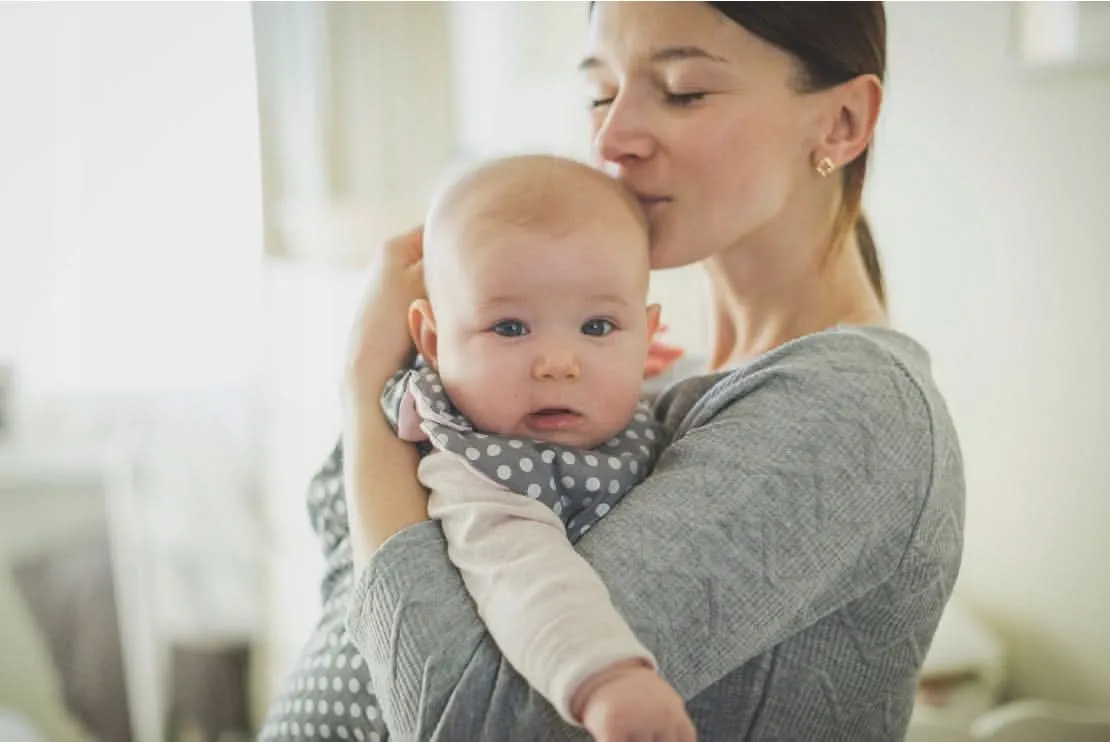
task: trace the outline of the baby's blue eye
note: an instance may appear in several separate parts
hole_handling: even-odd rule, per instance
[[[497,323],[493,326],[493,332],[500,336],[507,337],[520,337],[528,334],[528,329],[523,322],[516,320],[504,320]]]
[[[586,335],[599,337],[607,335],[616,329],[614,323],[606,319],[597,318],[589,320],[583,324],[581,329],[582,333]]]

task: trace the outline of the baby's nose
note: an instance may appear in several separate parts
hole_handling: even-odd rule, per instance
[[[579,365],[574,353],[567,349],[554,349],[538,354],[532,373],[537,380],[558,380],[577,379],[580,373]]]

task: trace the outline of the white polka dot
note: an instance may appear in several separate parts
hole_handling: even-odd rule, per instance
[[[337,478],[333,478],[328,480],[326,487],[329,495],[333,495],[337,494],[340,488],[340,480]]]
[[[321,724],[318,731],[321,738],[326,739],[330,738],[331,735],[329,726],[326,724]]]
[[[355,694],[360,693],[361,687],[359,681],[355,678],[351,678],[348,683],[348,689],[350,693]]]
[[[656,435],[655,431],[651,429],[647,429],[645,432],[645,437],[650,440],[654,441],[656,439]]]
[[[621,442],[619,438],[614,438],[609,440],[606,444],[608,447],[615,448],[620,446]]]
[[[495,444],[490,444],[487,448],[487,454],[490,456],[497,456],[501,454],[502,450],[499,444],[493,443]]]
[[[637,461],[633,460],[629,463],[629,468],[632,474],[638,474],[639,465]]]
[[[508,480],[512,475],[512,469],[507,465],[502,464],[498,467],[497,472],[497,476],[502,480]]]
[[[600,503],[596,508],[597,515],[603,517],[609,512],[610,508],[608,504],[604,503]]]
[[[315,690],[316,678],[310,676],[306,681],[306,686],[307,690],[311,691]]]
[[[338,725],[336,731],[337,736],[342,739],[348,739],[348,731],[346,727],[342,725]]]
[[[335,663],[337,668],[344,668],[347,663],[347,655],[343,654],[339,654],[336,659]]]
[[[575,481],[572,477],[568,476],[564,476],[561,480],[562,485],[569,489],[575,487]]]
[[[474,436],[479,439],[484,439],[488,437],[489,436],[485,433],[480,432],[476,432],[475,431]]]
[[[344,709],[343,703],[339,701],[336,701],[333,706],[333,715],[338,716],[342,716]]]
[[[436,409],[440,412],[446,411],[447,407],[446,403],[441,400],[435,402]]]
[[[332,663],[332,659],[331,655],[323,655],[320,659],[320,665],[326,669],[330,669]],[[336,659],[336,661],[344,655],[340,655]]]
[[[302,699],[299,698],[294,701],[293,708],[294,713],[300,713],[302,709]]]
[[[568,451],[564,451],[561,456],[564,463],[568,465],[573,465],[576,460],[573,454]]]
[[[344,499],[338,499],[335,505],[335,511],[338,515],[342,516],[346,515],[347,508]]]
[[[360,741],[364,740],[365,736],[361,730],[356,728],[354,731],[355,738]]]
[[[553,490],[556,490],[557,488],[555,479],[553,477],[549,479],[549,488]]]
[[[522,458],[519,462],[519,466],[522,472],[531,472],[534,467],[533,461],[529,458]]]
[[[639,448],[640,452],[645,456],[649,456],[650,452],[647,446],[641,445]]]
[[[438,442],[442,445],[446,445],[448,442],[448,436],[444,433],[438,433],[435,437]]]
[[[648,415],[643,412],[638,412],[634,415],[634,419],[638,422],[646,422],[648,419]]]
[[[611,480],[608,489],[609,493],[615,495],[620,491],[620,484],[619,480]]]
[[[287,735],[289,731],[289,726],[288,722],[283,721],[281,725],[281,735]]]
[[[315,735],[315,726],[310,722],[306,722],[304,726],[304,731],[307,736],[311,737]]]
[[[528,486],[527,491],[527,495],[532,498],[538,498],[542,493],[542,489],[540,485],[532,483]]]
[[[379,713],[377,708],[373,705],[366,706],[366,719],[372,722],[378,719]]]
[[[553,506],[552,505],[552,510],[556,516],[560,516],[563,510],[563,506],[562,502],[555,502]]]
[[[512,439],[507,442],[509,446],[515,449],[519,449],[523,447],[523,442],[516,439]]]
[[[638,440],[639,436],[636,431],[630,429],[630,430],[626,431],[626,435],[628,439],[634,440]]]
[[[342,690],[343,684],[342,679],[338,676],[333,679],[332,686],[333,691],[338,692]]]
[[[433,392],[438,393],[443,391],[443,386],[437,383],[438,384],[435,384],[431,387]]]
[[[600,480],[596,477],[589,477],[586,481],[585,485],[587,490],[591,492],[595,492],[599,490],[601,486]]]
[[[554,451],[548,450],[544,450],[541,454],[541,459],[544,463],[549,464],[553,462],[555,458],[555,454]]]
[[[355,654],[351,656],[350,664],[351,668],[357,669],[362,666],[363,660],[360,654]]]
[[[317,707],[317,712],[321,715],[326,715],[328,710],[328,706],[326,700],[319,700]]]
[[[290,730],[294,736],[298,736],[300,733],[300,725],[297,721],[293,721],[291,724]]]
[[[621,459],[615,456],[611,456],[609,459],[609,465],[612,469],[617,470],[621,469],[622,463]]]
[[[362,714],[362,710],[360,706],[356,703],[352,703],[349,708],[349,715],[353,718],[359,718]]]
[[[468,447],[465,452],[466,458],[472,461],[477,460],[481,455],[478,449],[472,447]]]
[[[585,462],[590,466],[598,466],[598,461],[597,457],[591,454],[586,454],[584,457]]]

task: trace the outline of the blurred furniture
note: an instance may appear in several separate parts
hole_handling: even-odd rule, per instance
[[[911,721],[911,729],[923,725],[922,739],[930,739],[934,729],[969,730],[972,722],[1000,702],[1005,683],[1006,652],[1001,640],[979,617],[957,599],[952,599],[946,608],[922,667],[918,693]]]
[[[972,725],[970,739],[980,742],[1110,742],[1110,709],[1095,709],[1037,700],[1024,700],[1012,702],[997,708],[978,718]]]
[[[13,444],[0,446],[0,540],[5,563],[49,552],[52,545],[71,547],[74,534],[86,531],[99,520],[107,529],[119,635],[123,648],[122,657],[128,707],[130,712],[132,740],[163,740],[163,661],[155,639],[147,577],[130,460],[124,451],[108,447],[71,448]],[[54,637],[55,645],[81,635]],[[94,620],[92,616],[76,616],[69,619]],[[67,622],[63,630],[73,634]]]

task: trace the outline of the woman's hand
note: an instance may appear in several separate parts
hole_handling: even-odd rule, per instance
[[[370,267],[368,285],[354,322],[349,340],[344,385],[349,404],[362,405],[377,404],[386,381],[405,364],[412,350],[407,318],[412,302],[425,296],[422,262],[423,250],[423,229],[422,225],[391,240],[376,253]]]
[[[356,316],[350,339],[344,380],[343,413],[344,483],[355,567],[359,572],[382,543],[404,528],[427,520],[426,493],[416,477],[417,449],[396,436],[386,420],[379,401],[387,380],[406,363],[412,349],[407,320],[408,310],[413,301],[424,296],[422,264],[423,230],[419,227],[386,243],[372,262],[367,290]]]

